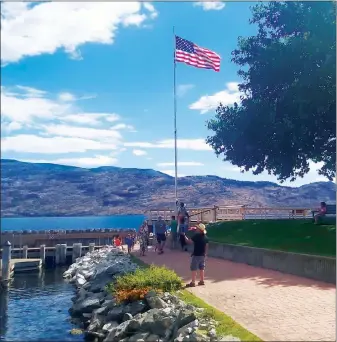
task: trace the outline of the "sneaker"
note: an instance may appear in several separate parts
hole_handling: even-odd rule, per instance
[[[198,285],[201,286],[205,285],[205,282],[204,281],[200,281],[199,280]]]
[[[194,282],[190,282],[188,285],[187,283],[185,287],[188,288],[195,287],[196,285]]]

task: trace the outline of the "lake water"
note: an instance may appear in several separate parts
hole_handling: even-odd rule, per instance
[[[38,217],[16,218],[1,218],[1,229],[4,230],[58,230],[75,229],[88,229],[109,228],[128,229],[126,228],[138,229],[146,217],[143,215],[117,215],[115,216],[98,216],[76,217]]]
[[[65,269],[60,268],[43,270],[39,273],[31,273],[15,274],[9,289],[4,293],[0,294],[0,341],[71,341],[83,341],[83,335],[70,335],[69,330],[77,327],[71,324],[68,310],[72,304],[71,299],[74,295],[74,288],[63,280],[62,275]]]

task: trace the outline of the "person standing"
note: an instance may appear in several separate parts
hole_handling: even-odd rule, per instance
[[[145,256],[146,251],[147,253],[148,241],[149,237],[148,236],[148,228],[146,222],[144,222],[144,224],[140,227],[139,232],[140,251],[140,256]]]
[[[185,286],[188,287],[196,287],[196,282],[197,272],[199,269],[200,282],[199,280],[198,285],[205,285],[204,279],[206,258],[208,250],[208,245],[209,241],[206,235],[207,231],[205,225],[201,223],[196,225],[196,231],[194,235],[190,239],[185,235],[185,239],[186,243],[193,243],[194,247],[191,259],[190,269],[192,274],[192,279],[190,283]]]
[[[183,202],[181,202],[179,206],[178,213],[178,217],[179,227],[178,225],[179,231],[179,238],[181,247],[183,251],[187,251],[186,241],[185,238],[185,234],[187,231],[188,227],[188,223],[189,215]]]
[[[164,248],[166,240],[166,231],[167,231],[166,227],[166,223],[163,219],[162,216],[159,216],[157,221],[155,224],[155,231],[157,239],[158,253],[159,254],[163,254],[164,252]]]
[[[132,250],[133,242],[133,237],[130,235],[132,234],[128,234],[125,239],[125,243],[127,246],[127,250],[129,255],[130,254]]]
[[[177,240],[177,235],[178,224],[174,215],[173,217],[172,215],[170,224],[171,234],[171,248],[174,249],[175,249],[176,244]]]

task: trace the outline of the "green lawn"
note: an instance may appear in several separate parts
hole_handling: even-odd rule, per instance
[[[336,256],[336,224],[316,225],[309,220],[246,220],[242,221],[235,221],[221,222],[207,225],[207,234],[210,240],[216,242],[278,250],[285,251],[326,256]]]

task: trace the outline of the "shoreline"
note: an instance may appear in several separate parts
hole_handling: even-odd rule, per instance
[[[72,299],[73,305],[69,310],[72,320],[79,328],[72,331],[73,334],[84,333],[85,340],[100,342],[120,341],[127,342],[151,342],[160,341],[164,342],[211,341],[240,341],[238,337],[228,336],[217,338],[215,329],[217,322],[202,315],[204,309],[195,307],[182,301],[178,296],[167,292],[159,294],[151,290],[145,294],[144,299],[125,303],[118,303],[114,297],[109,291],[106,285],[114,281],[118,277],[134,271],[140,267],[134,261],[131,256],[111,246],[107,246],[100,250],[88,253],[83,257],[77,259],[62,276],[75,286],[75,295]]]

